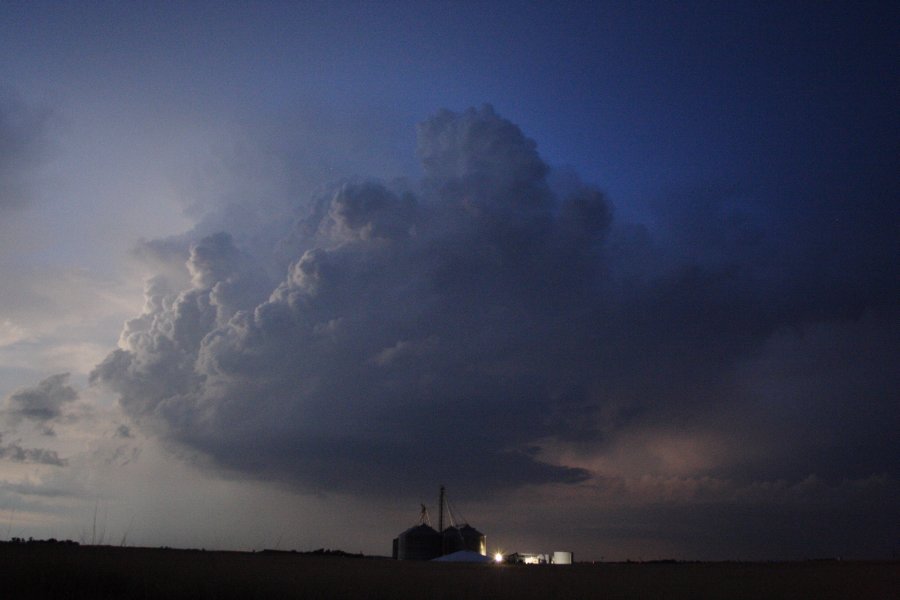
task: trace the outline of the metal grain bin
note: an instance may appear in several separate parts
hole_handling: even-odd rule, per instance
[[[397,558],[401,560],[431,560],[441,555],[441,535],[431,527],[424,524],[420,524],[405,531],[398,536]]]
[[[464,525],[458,528],[452,526],[445,529],[442,534],[443,542],[443,554],[449,554],[464,550],[476,552],[482,555],[486,555],[486,540],[485,535],[469,525]]]
[[[460,532],[462,537],[464,549],[478,553],[486,557],[486,538],[484,534],[467,524],[460,528]]]

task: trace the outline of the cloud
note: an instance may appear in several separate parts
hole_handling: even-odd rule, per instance
[[[540,464],[521,447],[529,433],[497,427],[517,411],[523,424],[542,410],[531,386],[549,383],[539,368],[532,377],[520,377],[538,357],[534,343],[548,313],[563,320],[567,302],[554,306],[538,294],[549,271],[577,269],[590,278],[589,265],[567,266],[567,256],[602,236],[609,220],[587,221],[575,240],[566,229],[577,211],[607,211],[601,194],[586,192],[564,201],[560,217],[544,178],[546,168],[519,129],[487,108],[458,115],[442,113],[420,132],[427,179],[419,195],[373,181],[340,185],[327,199],[327,205],[300,224],[309,232],[285,279],[259,297],[262,267],[257,267],[222,233],[200,239],[190,247],[187,263],[192,278],[188,289],[162,291],[165,283],[156,279],[148,290],[148,309],[125,327],[122,347],[99,365],[92,378],[117,390],[129,415],[180,442],[209,453],[225,466],[313,485],[355,487],[396,478],[426,481],[441,472],[462,479],[471,458],[483,456],[484,469],[499,483],[538,478],[571,480],[583,477],[580,471]],[[426,440],[452,437],[445,455]],[[335,477],[335,473],[350,470],[355,476]],[[428,425],[429,414],[445,415]],[[517,354],[529,362],[514,366]]]
[[[78,392],[72,387],[66,384],[70,373],[62,373],[48,377],[32,387],[23,389],[12,394],[7,398],[2,414],[6,422],[13,427],[24,421],[29,421],[43,428],[47,431],[52,431],[52,424],[59,421],[63,416],[64,407],[78,399]]]
[[[4,445],[0,445],[0,459],[16,462],[41,464],[61,467],[67,465],[68,461],[59,457],[56,451],[40,448],[24,448],[17,443],[13,442]]]
[[[295,200],[295,228],[282,239],[262,242],[251,232],[207,232],[202,225],[182,238],[144,243],[143,249],[166,264],[147,285],[144,313],[126,323],[119,347],[92,371],[91,380],[116,392],[125,411],[141,429],[206,458],[205,464],[252,477],[271,478],[305,489],[384,495],[445,482],[461,493],[482,493],[529,484],[566,484],[638,470],[658,477],[747,476],[759,462],[795,454],[812,460],[797,471],[815,474],[815,432],[799,425],[797,449],[771,445],[770,432],[743,431],[741,418],[756,414],[764,395],[743,378],[749,361],[778,354],[768,341],[786,331],[804,331],[823,322],[855,336],[866,309],[882,324],[895,316],[866,281],[834,280],[824,268],[809,276],[803,267],[809,246],[789,251],[765,211],[707,200],[689,210],[715,216],[685,251],[675,252],[685,238],[617,221],[603,193],[570,175],[561,186],[521,130],[487,106],[458,113],[443,110],[419,127],[419,153],[425,174],[421,181],[349,181],[332,186],[330,191]],[[868,401],[882,409],[897,376],[884,375],[867,392]],[[828,475],[863,477],[884,469],[878,461]],[[819,364],[802,365],[810,378],[822,373]],[[829,440],[839,444],[845,434],[832,429]],[[808,296],[829,286],[837,293]]]

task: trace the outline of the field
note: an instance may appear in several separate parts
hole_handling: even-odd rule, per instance
[[[388,559],[324,556],[287,553],[250,553],[189,550],[99,547],[40,543],[1,543],[0,552],[0,598],[190,598],[194,599],[283,598],[449,599],[453,598],[532,599],[745,598],[876,599],[900,597],[900,562],[815,561],[792,563],[611,563],[564,566],[510,566],[401,562]]]

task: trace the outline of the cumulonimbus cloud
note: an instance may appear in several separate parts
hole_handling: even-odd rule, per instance
[[[92,381],[116,391],[127,414],[144,430],[205,454],[217,465],[256,477],[277,478],[305,488],[376,492],[443,481],[469,491],[544,482],[578,482],[590,475],[582,468],[544,461],[540,446],[550,440],[602,450],[615,433],[643,423],[673,425],[736,394],[730,374],[735,362],[756,352],[771,333],[822,309],[794,299],[787,274],[772,276],[787,297],[760,283],[762,275],[735,260],[710,266],[675,261],[638,229],[614,225],[610,205],[598,190],[578,182],[561,195],[548,183],[549,168],[519,128],[486,107],[458,113],[442,111],[419,127],[419,152],[425,176],[418,184],[368,181],[340,184],[323,197],[298,200],[296,227],[284,240],[270,240],[268,250],[235,241],[253,237],[220,232],[196,240],[146,243],[145,250],[180,257],[187,268],[180,277],[164,270],[147,284],[145,312],[126,324],[119,346],[91,374]],[[291,255],[288,270],[278,282],[270,274],[286,253]]]

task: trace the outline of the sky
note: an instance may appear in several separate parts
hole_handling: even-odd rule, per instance
[[[421,502],[436,515],[438,486],[446,485],[455,513],[485,533],[489,552],[570,550],[585,560],[896,558],[900,549],[900,326],[897,9],[886,3],[572,2],[564,5],[502,2],[147,2],[3,2],[0,13],[0,537],[56,537],[91,543],[254,550],[335,548],[386,556],[393,537],[417,522]]]

